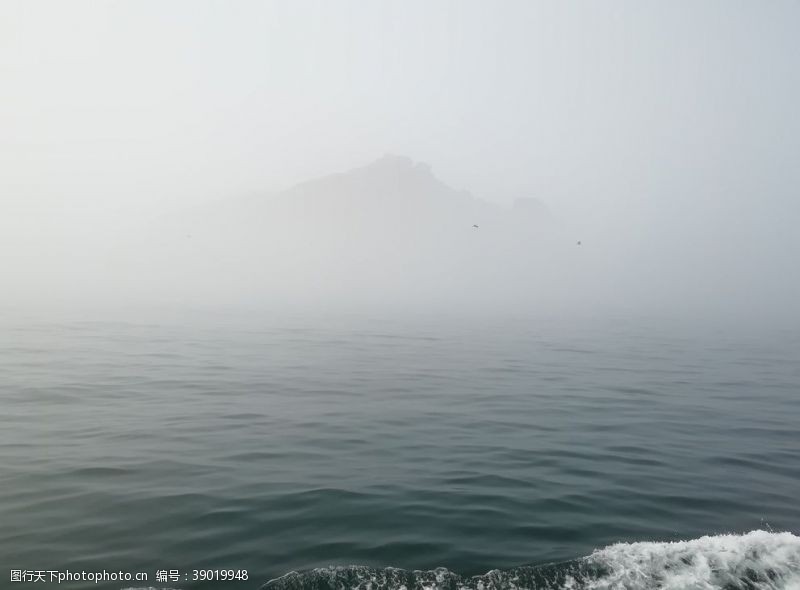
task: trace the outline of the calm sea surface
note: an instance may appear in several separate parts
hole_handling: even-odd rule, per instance
[[[426,570],[441,566],[465,579],[492,569],[575,560],[614,543],[628,558],[646,546],[657,553],[672,545],[635,542],[687,540],[690,565],[701,552],[750,551],[754,542],[770,560],[780,550],[785,561],[763,569],[779,589],[800,580],[800,337],[795,329],[745,329],[627,320],[589,321],[339,317],[278,319],[213,317],[122,322],[2,320],[0,357],[0,587],[251,589],[292,570],[358,564],[336,575],[374,578],[385,567]],[[62,584],[10,583],[11,570],[148,572],[148,581]],[[248,570],[248,581],[192,581],[193,570]],[[156,570],[180,570],[179,581],[156,582]],[[297,576],[295,587],[321,585],[307,576]],[[763,530],[737,539],[723,534]]]

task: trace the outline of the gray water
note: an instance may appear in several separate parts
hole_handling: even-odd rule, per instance
[[[800,436],[800,340],[797,329],[623,319],[606,320],[397,317],[235,317],[211,315],[116,321],[4,319],[0,344],[0,571],[5,588],[12,570],[118,570],[149,573],[148,583],[60,584],[59,588],[168,586],[182,588],[252,588],[292,570],[355,564],[362,567],[331,572],[366,572],[369,580],[388,565],[413,571],[443,567],[464,579],[490,570],[574,560],[615,543],[628,558],[644,547],[689,547],[689,553],[746,550],[723,534],[764,530],[738,539],[783,548],[786,578],[768,587],[786,587],[800,572]],[[248,580],[192,581],[194,569],[248,570]],[[180,580],[156,584],[156,570],[180,570]],[[635,542],[680,540],[690,545],[648,545]],[[289,587],[320,587],[306,577]]]

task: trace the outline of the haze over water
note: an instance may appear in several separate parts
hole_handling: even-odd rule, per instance
[[[797,272],[800,166],[798,3],[491,2],[60,2],[11,0],[0,6],[0,560],[6,584],[11,569],[101,569],[149,572],[146,587],[254,589],[269,581],[268,590],[489,590],[549,588],[797,588],[800,583],[800,436],[800,276]],[[191,569],[248,570],[248,580],[194,582]],[[157,582],[158,569],[181,571],[178,581]]]
[[[90,308],[169,303],[236,304],[303,300],[312,307],[329,307],[332,296],[346,307],[354,301],[417,298],[422,309],[443,308],[479,289],[473,309],[497,310],[520,288],[508,276],[482,275],[466,285],[448,283],[451,258],[481,252],[489,268],[525,263],[534,272],[544,256],[560,273],[545,275],[524,305],[537,314],[556,304],[592,310],[605,306],[658,313],[799,317],[800,287],[796,272],[800,131],[795,105],[800,102],[796,3],[646,3],[618,1],[587,6],[568,2],[507,2],[501,8],[487,2],[241,2],[236,9],[219,2],[123,2],[104,4],[10,1],[2,4],[0,59],[5,98],[0,106],[2,302],[20,307]],[[188,217],[211,202],[234,212],[246,201],[284,194],[305,181],[362,168],[388,152],[424,162],[442,184],[499,207],[510,208],[515,198],[538,198],[565,238],[561,246],[523,243],[498,247],[498,237],[468,247],[437,217],[441,237],[431,273],[405,267],[385,249],[391,237],[402,261],[427,259],[431,243],[415,237],[430,221],[426,211],[398,219],[393,206],[367,211],[343,194],[333,195],[338,240],[359,234],[341,267],[348,272],[321,280],[306,263],[331,254],[327,232],[310,231],[302,214],[279,222],[285,233],[298,236],[291,249],[269,249],[275,242],[249,242],[225,257],[200,248],[190,264],[152,234],[165,216]],[[581,239],[591,263],[572,272],[572,246]],[[486,220],[451,208],[451,218],[492,229]],[[237,227],[216,228],[219,243],[237,242],[241,233]],[[239,273],[230,293],[218,292],[232,268]],[[414,190],[394,195],[394,202],[413,202]],[[196,275],[220,276],[215,289]],[[360,273],[362,259],[381,272]],[[319,220],[319,207],[304,213]],[[572,284],[585,295],[573,299]]]

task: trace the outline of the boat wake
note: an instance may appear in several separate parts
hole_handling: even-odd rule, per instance
[[[568,562],[491,571],[481,576],[464,577],[443,568],[429,571],[412,571],[393,568],[379,569],[357,566],[322,568],[304,572],[292,572],[263,584],[262,590],[572,590],[686,590],[690,589],[761,590],[800,590],[800,537],[787,532],[779,533],[758,530],[742,535],[715,535],[687,541],[619,543],[595,551],[589,556]]]

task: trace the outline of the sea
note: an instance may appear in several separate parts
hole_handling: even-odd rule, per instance
[[[431,590],[800,588],[800,331],[793,325],[613,317],[347,313],[292,314],[201,312],[103,319],[3,316],[0,334],[0,588],[242,590]]]

